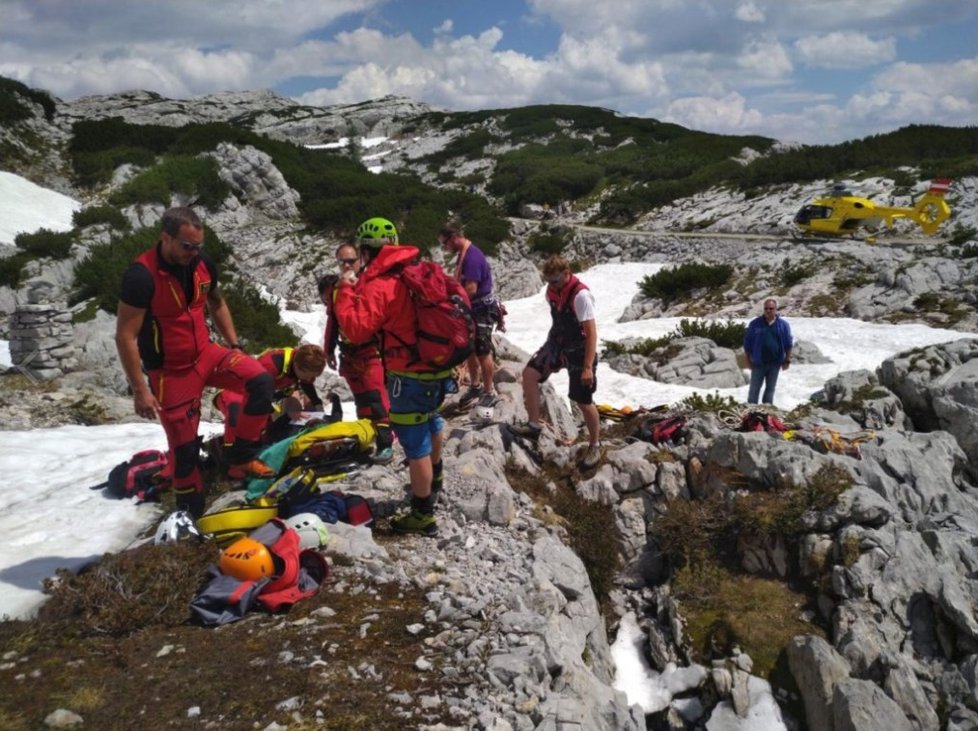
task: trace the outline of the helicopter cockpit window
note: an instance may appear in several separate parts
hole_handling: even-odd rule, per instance
[[[833,211],[832,207],[810,204],[802,207],[796,215],[795,222],[801,224],[807,224],[813,219],[826,219],[832,216]]]

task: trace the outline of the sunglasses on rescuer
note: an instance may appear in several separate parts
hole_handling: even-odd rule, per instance
[[[351,266],[355,265],[359,260],[358,256],[351,258],[338,258],[338,262],[342,265]]]
[[[180,245],[185,251],[192,252],[197,252],[201,251],[203,247],[203,243],[197,244],[185,241],[179,241]]]

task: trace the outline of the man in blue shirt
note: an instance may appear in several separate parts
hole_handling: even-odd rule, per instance
[[[777,302],[773,299],[765,299],[763,307],[763,315],[755,318],[748,325],[743,344],[748,366],[751,370],[748,398],[748,404],[757,404],[762,384],[764,388],[762,403],[773,404],[774,394],[780,370],[787,370],[790,364],[793,339],[790,327],[787,321],[779,316]]]

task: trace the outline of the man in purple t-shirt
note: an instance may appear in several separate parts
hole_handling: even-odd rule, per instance
[[[493,294],[493,279],[490,265],[483,252],[464,236],[464,231],[457,223],[447,223],[438,231],[438,240],[445,250],[456,255],[454,275],[469,294],[476,328],[476,335],[474,352],[467,361],[470,387],[459,398],[459,403],[464,406],[477,400],[480,406],[490,407],[495,403],[494,382],[494,355],[492,332],[499,319],[499,305]]]

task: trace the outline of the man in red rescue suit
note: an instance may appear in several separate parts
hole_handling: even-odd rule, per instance
[[[257,355],[257,360],[274,379],[274,400],[282,400],[281,416],[272,421],[270,417],[266,432],[266,441],[272,442],[288,435],[288,420],[297,416],[303,410],[313,411],[322,410],[323,403],[313,383],[325,369],[325,356],[320,345],[304,344],[295,348],[289,347],[268,349]],[[224,446],[229,449],[233,445],[246,398],[245,394],[225,389],[218,392],[214,399],[214,406],[222,413],[224,420]],[[297,389],[303,394],[301,400],[292,397]]]
[[[123,274],[115,340],[121,363],[132,390],[136,413],[146,418],[159,418],[167,435],[171,476],[178,507],[196,516],[204,511],[204,485],[198,466],[199,444],[197,432],[203,388],[207,385],[246,393],[236,440],[228,455],[233,476],[274,477],[274,472],[255,457],[263,428],[272,409],[273,379],[256,360],[241,350],[229,308],[218,290],[218,275],[215,263],[202,252],[204,233],[200,219],[192,209],[180,207],[163,212],[159,243],[139,256]],[[206,307],[216,328],[230,348],[212,342],[204,314]]]
[[[373,461],[379,464],[387,464],[393,460],[393,437],[389,418],[390,404],[385,382],[385,371],[377,336],[356,345],[343,335],[338,325],[334,309],[339,277],[335,275],[325,275],[319,282],[320,297],[326,308],[326,321],[324,341],[326,361],[330,368],[337,369],[336,352],[339,348],[339,373],[347,382],[353,394],[357,417],[370,419],[375,427],[377,436]],[[350,271],[358,277],[361,271],[360,257],[356,247],[345,242],[335,251],[341,274]]]
[[[417,321],[410,291],[398,275],[402,268],[416,259],[419,253],[416,247],[399,244],[395,225],[385,218],[371,218],[361,224],[356,233],[361,260],[365,267],[359,280],[351,271],[344,272],[339,281],[334,309],[339,328],[353,343],[362,343],[378,337],[387,371],[386,381],[390,404],[390,421],[408,460],[411,488],[411,510],[405,514],[390,520],[392,530],[399,533],[417,533],[429,536],[438,535],[434,512],[438,494],[442,487],[442,452],[444,421],[438,412],[446,395],[458,391],[453,370],[435,371],[414,359],[413,351],[417,342]]]

